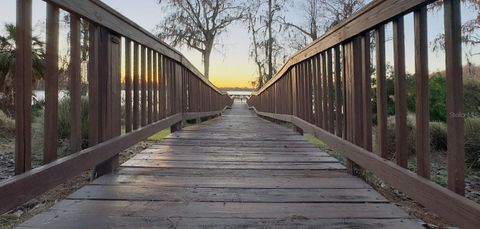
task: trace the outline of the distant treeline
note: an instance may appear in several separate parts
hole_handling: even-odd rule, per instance
[[[225,91],[252,91],[256,90],[252,88],[240,87],[227,87],[223,88],[219,88],[220,90]]]

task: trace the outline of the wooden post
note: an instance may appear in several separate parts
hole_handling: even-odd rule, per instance
[[[140,55],[141,63],[141,92],[140,97],[141,95],[141,101],[140,106],[141,104],[140,115],[140,122],[142,127],[146,125],[147,125],[147,73],[147,67],[146,62],[147,64],[146,57],[146,47],[140,46],[141,48],[141,52],[140,50],[141,56]]]
[[[133,117],[132,126],[133,130],[135,130],[139,128],[140,124],[140,94],[139,96],[140,88],[140,83],[139,85],[140,77],[140,69],[139,44],[135,43],[134,42],[133,63]]]
[[[376,42],[376,56],[377,68],[376,72],[377,108],[377,136],[378,152],[381,157],[386,158],[387,156],[387,93],[386,76],[385,43],[385,25],[381,25],[377,28],[375,36]]]
[[[464,196],[465,163],[464,140],[464,126],[463,87],[461,34],[461,10],[460,1],[452,0],[444,0],[445,10],[444,16],[445,20],[445,35],[446,67],[446,72],[447,82],[446,86],[447,108],[447,145],[448,151],[447,155],[448,161],[448,188],[453,191]]]
[[[416,143],[417,165],[417,174],[428,179],[430,178],[430,146],[429,115],[428,68],[428,54],[427,10],[426,6],[423,6],[414,12],[415,52],[415,62],[416,84]]]
[[[372,151],[372,119],[371,96],[371,74],[370,67],[371,63],[370,52],[370,32],[365,32],[361,38],[361,72],[362,78],[361,82],[362,94],[362,109],[363,134],[362,132],[363,140],[362,145],[366,150]]]
[[[131,40],[127,38],[125,40],[125,132],[129,133],[130,132],[132,131],[132,67],[131,44]]]
[[[16,120],[15,124],[16,128],[15,149],[15,174],[20,174],[31,169],[31,98],[32,94],[31,90],[32,86],[32,33],[32,0],[17,0],[16,37],[16,43],[17,47],[16,52],[15,77],[15,110]]]
[[[340,137],[342,137],[343,124],[342,111],[342,91],[341,68],[340,57],[341,59],[340,52],[340,46],[335,46],[334,50],[335,56],[335,92],[336,93],[335,100],[336,98],[335,105],[336,113],[335,117],[336,121],[336,135]]]
[[[70,102],[70,141],[71,153],[79,152],[81,150],[82,142],[81,130],[82,126],[81,107],[81,59],[80,32],[80,18],[74,14],[70,14],[70,45],[71,49],[70,54],[69,76]]]
[[[59,8],[51,4],[47,4],[47,25],[46,58],[45,89],[45,98],[46,106],[45,104],[44,137],[44,146],[43,163],[45,164],[54,161],[57,157],[58,135],[58,60],[59,27]]]
[[[408,160],[408,149],[407,138],[408,134],[407,127],[407,105],[406,84],[405,61],[404,27],[404,21],[403,17],[398,17],[393,22],[394,63],[395,80],[394,78],[395,103],[395,140],[397,165],[407,168]]]
[[[174,63],[175,73],[173,77],[174,79],[174,85],[172,85],[174,89],[173,94],[174,98],[173,99],[175,105],[175,109],[173,112],[174,114],[182,112],[181,110],[180,103],[181,105],[183,100],[182,95],[183,95],[182,90],[183,92],[182,83],[182,67],[180,64]],[[182,121],[179,122],[174,124],[170,128],[172,133],[178,131],[182,129]]]
[[[96,92],[99,96],[99,106],[97,110],[99,119],[97,124],[99,127],[98,142],[102,142],[121,135],[121,99],[120,52],[120,37],[105,28],[100,27],[99,38],[99,63],[104,63],[104,67],[98,69],[98,92]],[[118,154],[113,157],[97,165],[94,171],[94,175],[98,177],[104,174],[110,173],[119,166],[119,159]]]
[[[293,111],[293,115],[298,117],[298,83],[297,66],[295,66],[291,68],[290,73],[291,71],[292,89],[292,94],[293,100],[292,98]],[[302,129],[297,127],[298,126],[293,126],[294,130],[302,135],[303,135],[303,131]]]

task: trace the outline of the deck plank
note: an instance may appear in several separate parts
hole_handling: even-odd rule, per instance
[[[120,227],[139,228],[320,228],[422,228],[421,224],[399,207],[389,202],[364,181],[347,173],[344,166],[338,160],[311,144],[293,130],[256,117],[244,104],[235,103],[233,108],[220,117],[195,125],[189,126],[144,150],[123,164],[115,173],[102,176],[72,194],[43,213],[22,224],[19,228],[116,228]]]

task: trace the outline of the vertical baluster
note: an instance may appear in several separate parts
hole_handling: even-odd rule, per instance
[[[303,81],[305,86],[304,87],[304,97],[305,109],[304,107],[305,112],[305,116],[304,120],[308,122],[310,121],[310,110],[309,105],[310,105],[309,101],[310,93],[309,86],[310,76],[308,68],[309,68],[308,60],[307,60],[303,62]]]
[[[146,47],[141,46],[141,97],[141,107],[140,112],[141,112],[140,116],[141,120],[141,125],[142,127],[146,125],[147,123],[147,80],[148,82],[147,75],[147,66]]]
[[[70,116],[71,134],[70,138],[71,150],[72,153],[77,152],[81,150],[81,145],[82,141],[81,136],[81,79],[80,70],[81,58],[80,35],[80,18],[74,14],[70,14],[70,44],[71,48],[70,53],[70,79],[69,83],[70,91],[70,98],[71,102],[70,109]]]
[[[396,154],[397,164],[405,168],[407,167],[408,159],[408,149],[407,138],[408,134],[407,129],[407,105],[406,84],[405,61],[404,26],[404,20],[402,16],[393,20],[393,34],[394,56],[394,71],[395,77],[394,81],[395,101],[395,136]]]
[[[147,88],[148,93],[147,91],[148,96],[147,103],[147,122],[148,124],[152,123],[153,117],[153,81],[152,62],[152,50],[147,48]]]
[[[323,116],[322,124],[324,129],[327,130],[329,129],[328,122],[329,117],[327,116],[329,115],[328,108],[328,95],[327,74],[327,53],[325,52],[323,53],[322,54],[322,70],[321,79],[322,88],[321,86],[322,94],[322,109],[323,113],[322,118]]]
[[[131,72],[132,74],[131,67],[131,40],[127,38],[125,38],[125,115],[125,131],[128,133],[132,131],[132,77]]]
[[[15,110],[16,120],[15,125],[16,129],[15,148],[15,174],[19,174],[31,169],[31,98],[32,94],[31,90],[32,86],[32,49],[31,45],[32,41],[32,0],[17,0],[16,37],[16,43],[17,47],[16,51],[15,80]]]
[[[165,62],[165,58],[162,54],[160,64],[161,62],[160,71],[160,111],[161,119],[165,118],[165,77],[165,67],[166,69]]]
[[[308,73],[309,93],[309,122],[313,124],[315,124],[315,118],[313,110],[314,106],[314,92],[315,88],[314,81],[315,83],[314,76],[314,69],[313,71],[314,65],[314,58],[310,58],[308,61]]]
[[[333,66],[332,59],[332,49],[328,49],[326,53],[327,59],[327,75],[328,97],[328,131],[332,133],[334,133],[334,119],[335,115],[334,108],[334,94],[332,66]]]
[[[46,53],[45,89],[45,109],[44,140],[44,149],[43,160],[44,164],[51,162],[57,158],[58,132],[58,75],[58,60],[59,28],[59,8],[51,4],[47,4],[47,8]]]
[[[300,64],[301,68],[301,93],[302,119],[305,120],[308,112],[307,111],[307,97],[306,78],[306,64],[307,63],[303,62]]]
[[[341,76],[340,71],[341,71],[340,54],[340,46],[336,46],[334,49],[335,61],[335,91],[336,95],[335,97],[336,101],[335,102],[336,108],[335,112],[336,126],[336,134],[338,137],[342,137],[343,120],[342,119],[342,92],[341,88],[342,88]]]
[[[308,82],[308,77],[307,66],[307,62],[305,61],[306,62],[302,62],[303,80],[302,78],[303,88],[303,113],[304,111],[303,118],[304,120],[308,121]]]
[[[452,0],[444,0],[445,8],[444,16],[445,24],[445,35],[446,67],[446,76],[447,80],[446,85],[447,111],[447,145],[448,151],[447,155],[448,161],[448,188],[453,191],[464,196],[465,181],[465,164],[464,141],[464,119],[463,114],[464,110],[463,99],[462,53],[461,36],[461,10],[460,1]]]
[[[352,109],[353,113],[352,117],[353,131],[353,142],[357,145],[365,147],[364,142],[364,120],[363,116],[364,112],[363,107],[363,90],[362,86],[363,76],[363,61],[364,61],[362,53],[362,36],[358,36],[353,39],[352,68],[353,74],[351,75],[352,87],[351,89],[352,93]]]
[[[139,100],[140,98],[139,94],[140,88],[139,82],[140,80],[140,65],[139,44],[135,43],[134,42],[133,64],[134,62],[133,69],[133,124],[133,129],[138,129],[139,127],[140,115],[139,105],[140,106]]]
[[[153,54],[153,77],[152,81],[153,87],[153,121],[158,121],[158,67],[157,54],[155,51]]]
[[[342,138],[347,139],[348,124],[347,103],[347,75],[347,54],[346,55],[348,45],[343,43],[342,48],[342,66],[343,64],[342,71],[342,89],[343,93],[342,98],[343,96],[343,102],[342,107],[343,105],[343,110],[342,115],[343,121]]]
[[[175,71],[174,66],[174,62],[171,60],[170,59],[168,63],[169,68],[168,81],[167,83],[168,87],[168,105],[169,103],[168,110],[168,116],[170,116],[173,114],[174,110],[174,105],[175,107],[174,100],[174,87],[173,89],[174,83],[173,81],[175,73],[173,72]]]
[[[89,51],[88,74],[88,136],[88,140],[89,146],[93,146],[99,143],[99,130],[100,128],[98,124],[99,122],[99,66],[99,40],[100,34],[98,26],[90,22],[89,25]]]
[[[421,8],[414,11],[415,50],[415,61],[416,83],[416,143],[417,165],[417,174],[428,179],[430,178],[430,162],[429,119],[429,104],[428,81],[428,50],[427,27],[427,11],[426,6],[422,6]]]
[[[344,69],[344,103],[345,113],[344,111],[345,124],[344,137],[347,141],[354,142],[353,132],[354,130],[353,119],[355,118],[354,110],[352,105],[353,101],[352,97],[353,97],[352,93],[353,75],[352,65],[353,59],[352,42],[344,44],[343,51],[344,59],[343,57]],[[353,161],[347,159],[346,167],[349,173],[353,173],[354,164]]]
[[[377,94],[377,137],[378,151],[381,157],[386,158],[387,156],[387,95],[386,74],[385,51],[385,25],[381,25],[375,30],[376,50],[376,80],[377,88],[376,86]]]
[[[371,95],[371,76],[370,67],[371,63],[370,56],[370,32],[365,32],[362,37],[361,44],[361,53],[362,61],[361,65],[362,77],[362,107],[363,115],[362,113],[363,121],[363,147],[371,152],[372,148],[372,121]]]
[[[318,112],[317,117],[317,126],[321,128],[323,128],[323,114],[324,116],[323,110],[322,97],[323,89],[322,91],[321,70],[321,56],[319,53],[316,57],[316,75],[315,77],[317,82],[316,85],[316,93],[317,97],[316,106],[316,111]]]
[[[297,91],[297,76],[296,71],[297,67],[295,64],[290,70],[291,79],[291,83],[292,87],[291,86],[292,94],[292,113],[293,115],[298,117],[298,110],[297,106],[298,102]],[[256,99],[259,97],[255,97]]]

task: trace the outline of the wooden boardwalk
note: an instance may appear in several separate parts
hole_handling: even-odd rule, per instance
[[[137,228],[144,227],[167,228],[341,228],[424,228],[402,209],[391,203],[361,180],[346,173],[344,166],[335,159],[306,141],[302,136],[289,129],[257,117],[247,109],[245,104],[235,103],[233,108],[220,117],[197,125],[187,127],[139,154],[125,163],[113,174],[103,176],[77,191],[45,212],[22,224],[20,228],[38,227],[49,228]]]

